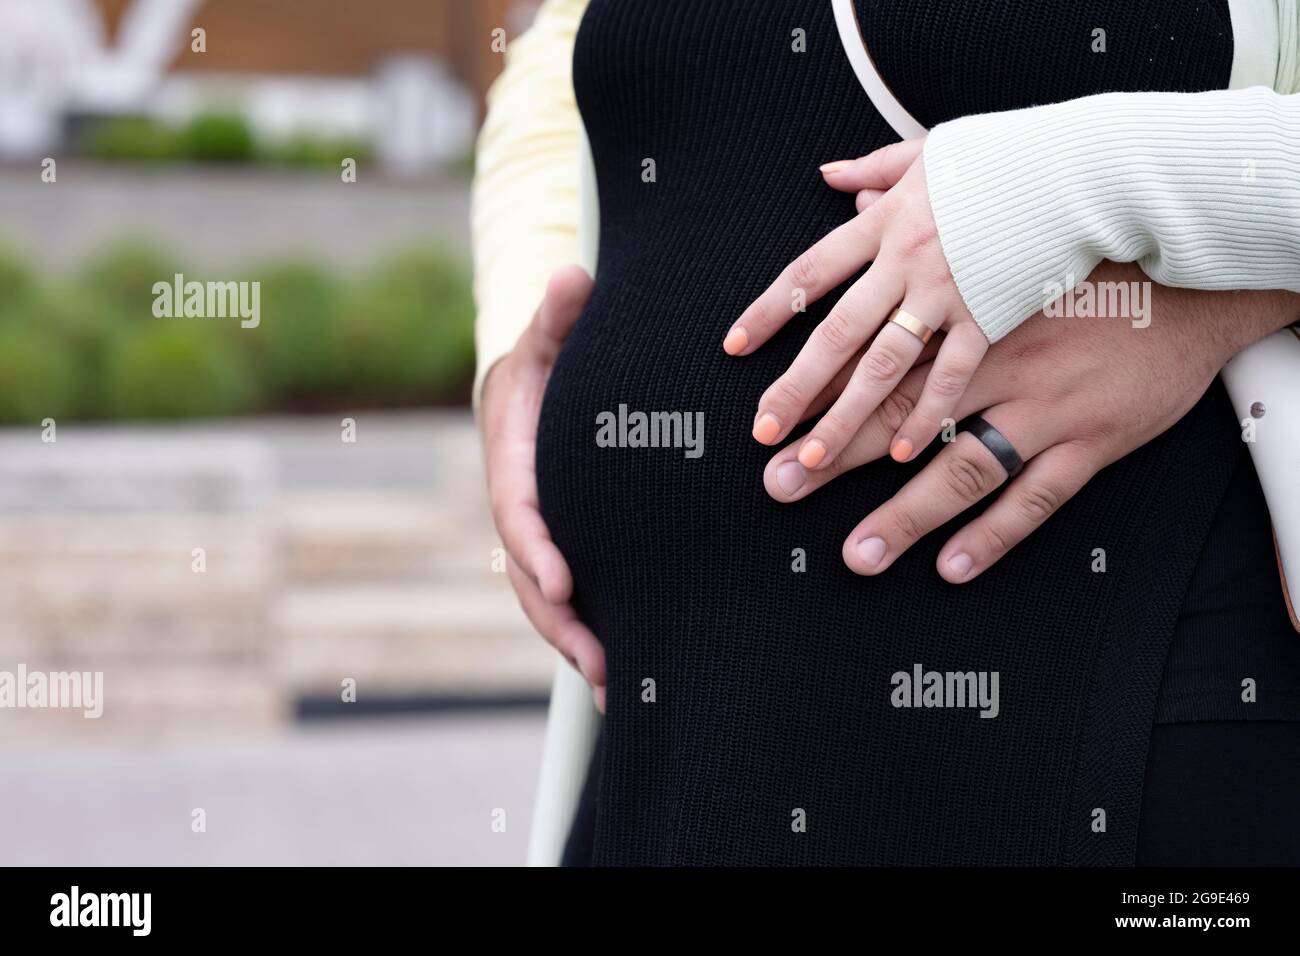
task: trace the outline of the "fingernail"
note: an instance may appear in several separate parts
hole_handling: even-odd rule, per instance
[[[724,340],[723,347],[725,352],[732,356],[739,355],[748,346],[750,339],[746,329],[739,327],[733,327],[727,334]]]
[[[593,689],[593,701],[598,711],[603,715],[606,711],[606,686],[598,686]]]
[[[973,560],[969,555],[963,552],[959,552],[948,559],[947,566],[951,574],[958,580],[964,579],[969,573],[973,565]]]
[[[852,162],[848,160],[831,162],[820,166],[820,171],[824,174],[833,174],[842,170],[849,166]]]
[[[891,457],[897,462],[902,463],[907,461],[911,456],[913,449],[912,443],[906,438],[895,440],[890,452]]]
[[[780,423],[771,413],[765,413],[757,421],[752,432],[754,439],[763,444],[769,444],[775,441],[780,431]]]
[[[812,469],[817,467],[826,456],[826,448],[822,442],[812,438],[802,446],[798,454],[798,460],[805,468]]]
[[[860,558],[868,570],[873,570],[878,566],[884,556],[886,549],[886,542],[881,537],[871,537],[858,543],[857,550]]]
[[[797,461],[787,461],[779,466],[776,473],[777,483],[785,494],[792,495],[802,487],[807,477],[807,473],[804,467]]]

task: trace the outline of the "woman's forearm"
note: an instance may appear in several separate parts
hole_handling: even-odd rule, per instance
[[[1164,93],[1108,94],[1024,110],[967,117],[936,127],[925,146],[926,170],[935,219],[950,268],[968,308],[992,342],[1045,306],[1053,288],[1068,288],[1087,276],[1102,259],[1137,262],[1152,279],[1165,285],[1209,290],[1268,289],[1300,291],[1300,95],[1283,96],[1258,86],[1247,90],[1183,94]]]

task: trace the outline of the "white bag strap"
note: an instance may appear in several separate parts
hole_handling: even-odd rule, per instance
[[[918,138],[926,134],[926,129],[910,115],[888,88],[871,58],[864,41],[852,0],[831,0],[840,39],[853,70],[875,108],[902,139]]]

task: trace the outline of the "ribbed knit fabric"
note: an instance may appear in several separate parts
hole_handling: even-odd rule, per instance
[[[1108,91],[1214,90],[1228,87],[1233,62],[1233,40],[1228,0],[1071,0],[1067,2],[935,0],[922,4],[900,0],[857,0],[855,7],[864,41],[892,93],[915,119],[929,130],[953,118],[1053,104]],[[1107,53],[1092,52],[1095,30],[1104,30]]]
[[[597,168],[602,230],[596,290],[554,368],[542,412],[536,457],[543,517],[574,572],[576,608],[605,644],[608,664],[607,716],[595,774],[591,859],[598,864],[1124,864],[1133,862],[1146,751],[1163,664],[1187,589],[1242,450],[1227,399],[1217,386],[1172,430],[1099,474],[1043,528],[973,583],[952,588],[933,572],[938,550],[957,524],[928,536],[879,578],[853,576],[839,557],[845,534],[926,464],[879,462],[856,470],[795,505],[779,505],[764,493],[760,473],[771,452],[748,437],[758,396],[789,364],[839,292],[810,307],[754,356],[733,360],[719,348],[724,331],[786,263],[853,213],[853,199],[824,187],[817,165],[866,153],[895,137],[867,103],[840,47],[829,4],[822,0],[593,0],[577,39],[574,81]],[[1000,705],[993,719],[970,707],[898,707],[891,701],[895,673],[923,670],[999,673]],[[703,415],[703,455],[689,457],[684,448],[598,445],[598,417],[621,410]],[[883,1],[885,43],[933,31],[959,31],[1005,3]],[[1232,45],[1227,37],[1183,61],[1176,89],[1198,89],[1227,77]],[[941,71],[1008,103],[1037,75],[977,72],[956,56]],[[999,62],[1070,38],[1010,31],[984,35]],[[1139,45],[1112,53],[1106,87],[1145,76],[1148,52]],[[1093,831],[1098,807],[1106,812],[1106,832]]]
[[[1300,640],[1290,624],[1279,583],[1269,515],[1251,458],[1243,442],[1239,463],[1211,529],[1182,607],[1167,659],[1156,711],[1156,723],[1235,720],[1300,720]]]
[[[1295,799],[1300,790],[1300,723],[1255,720],[1158,726],[1154,729],[1144,787],[1142,817],[1136,860],[1139,866],[1294,866],[1300,857],[1300,815],[1296,812]]]
[[[1255,88],[1188,95],[1165,93],[1098,95],[1036,109],[971,116],[938,126],[926,140],[925,165],[931,200],[943,250],[966,305],[991,341],[996,341],[1087,276],[1102,259],[1138,263],[1146,274],[1163,285],[1204,289],[1300,289],[1300,96]]]

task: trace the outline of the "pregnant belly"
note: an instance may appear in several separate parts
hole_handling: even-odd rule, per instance
[[[769,499],[762,485],[763,468],[773,452],[749,436],[758,397],[790,362],[815,319],[802,315],[760,352],[740,360],[726,356],[719,342],[752,291],[724,288],[701,272],[681,279],[685,293],[665,296],[663,289],[614,268],[603,274],[589,304],[558,359],[543,404],[537,447],[538,482],[543,518],[575,574],[575,605],[606,645],[612,669],[628,655],[664,644],[664,636],[692,628],[691,653],[715,653],[761,625],[793,628],[808,619],[809,569],[852,594],[872,586],[845,570],[839,556],[843,539],[862,516],[899,486],[906,471],[891,463],[863,467],[803,502],[786,506]]]
[[[784,213],[776,229],[768,204],[727,201],[726,178],[702,174],[677,180],[648,199],[639,191],[628,197],[612,175],[602,182],[600,267],[591,299],[558,357],[543,403],[536,459],[542,516],[575,575],[575,604],[605,644],[612,667],[628,647],[661,644],[663,630],[694,626],[682,619],[703,614],[709,624],[692,645],[700,649],[749,627],[763,600],[789,599],[794,616],[804,589],[790,564],[817,560],[825,572],[837,565],[845,585],[855,582],[838,558],[842,541],[873,501],[882,501],[897,486],[898,468],[868,466],[845,479],[843,489],[828,490],[795,505],[780,505],[766,496],[761,477],[773,450],[755,443],[750,433],[759,397],[787,367],[839,294],[811,303],[755,354],[739,359],[724,354],[721,341],[736,318],[799,252],[853,215],[853,198],[830,191],[816,178],[789,176]],[[851,492],[858,503],[851,509],[836,499]],[[751,593],[756,586],[767,588],[757,605]],[[759,585],[778,570],[779,580]]]
[[[1158,498],[1166,467],[1161,441],[1105,471],[1036,534],[973,583],[953,588],[933,570],[937,552],[957,524],[924,538],[879,577],[857,577],[841,562],[842,541],[859,521],[924,466],[926,456],[906,466],[884,459],[843,475],[800,503],[779,505],[762,488],[762,471],[772,452],[749,437],[757,399],[793,358],[818,316],[810,310],[754,356],[727,358],[719,342],[754,291],[682,271],[677,294],[605,263],[592,299],[557,361],[543,404],[536,450],[542,516],[574,572],[574,606],[606,647],[608,681],[600,833],[657,833],[637,859],[693,861],[704,845],[751,848],[736,859],[763,863],[749,835],[788,820],[793,807],[832,824],[785,851],[882,862],[1038,862],[1054,858],[1058,813],[1000,820],[997,841],[963,856],[963,835],[1001,805],[1057,806],[1067,787],[1072,745],[1114,589],[1128,577],[1087,572],[1091,547],[1128,555],[1145,541],[1144,510]],[[895,674],[981,674],[989,687],[996,672],[1000,696],[995,720],[967,707],[900,707]],[[921,855],[897,833],[939,826],[942,855]],[[667,775],[662,787],[641,787],[646,775]],[[673,793],[668,808],[646,797]],[[889,834],[876,832],[878,820],[893,821]]]

